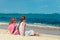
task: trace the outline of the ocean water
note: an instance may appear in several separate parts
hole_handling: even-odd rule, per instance
[[[4,23],[5,24],[5,23],[9,23],[11,18],[14,18],[15,17],[16,18],[16,22],[19,23],[19,21],[21,16],[26,16],[26,21],[28,25],[30,25],[30,26],[32,25],[38,27],[38,25],[41,25],[39,27],[42,26],[43,27],[44,26],[44,27],[60,28],[60,14],[17,14],[18,13],[4,14],[4,13],[0,13],[0,24]],[[49,30],[47,29],[45,30],[45,29],[38,29],[38,28],[26,28],[27,30],[34,30],[36,32],[40,33],[40,34],[52,34],[52,35],[59,35],[60,36],[60,30]],[[0,29],[7,29],[8,28],[8,26],[0,26]],[[48,25],[48,26],[45,25]],[[34,24],[34,25],[33,24]],[[37,26],[36,25],[37,25]],[[42,26],[43,25],[43,26]],[[54,26],[54,27],[53,27]]]
[[[60,26],[60,14],[55,14],[57,13],[51,14],[23,14],[13,13],[9,14],[11,13],[8,14],[0,13],[0,22],[2,22],[9,23],[11,18],[15,18],[14,17],[16,18],[16,22],[18,23],[20,19],[21,16],[26,16],[26,22],[29,24],[36,24],[40,25],[41,24],[52,25],[57,27]]]

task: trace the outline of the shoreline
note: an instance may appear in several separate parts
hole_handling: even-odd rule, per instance
[[[42,34],[50,34],[48,35],[52,34],[50,35],[56,35],[60,36],[60,26],[59,28],[57,27],[58,28],[54,27],[50,26],[52,27],[48,26],[47,27],[43,25],[32,25],[34,24],[30,25],[32,24],[27,24],[26,29],[29,30],[34,30],[34,31],[39,33]],[[5,31],[8,27],[8,23],[6,24],[0,24],[0,29],[5,29]],[[17,25],[18,25],[18,24],[17,23]]]
[[[11,40],[19,40],[17,39],[22,40],[60,40],[60,36],[56,35],[44,34],[40,34],[40,36],[25,36],[17,35],[5,34],[3,32],[7,31],[3,29],[0,29],[0,39],[3,40],[8,40],[6,39]]]
[[[34,28],[41,29],[48,30],[46,29],[51,30],[56,30],[60,31],[60,27],[57,27],[45,25],[46,26],[42,25],[37,25],[31,24],[27,24],[27,28]],[[3,23],[1,24],[0,22],[0,26],[8,26],[10,24],[6,23]],[[17,24],[18,26],[18,23]]]

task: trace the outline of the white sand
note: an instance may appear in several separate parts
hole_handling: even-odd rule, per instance
[[[40,34],[40,36],[25,36],[15,35],[7,34],[3,34],[7,31],[3,29],[0,29],[0,40],[60,40],[60,36],[52,35],[44,34]]]

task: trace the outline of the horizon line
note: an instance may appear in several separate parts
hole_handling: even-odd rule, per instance
[[[1,14],[60,14],[60,13],[0,13]]]

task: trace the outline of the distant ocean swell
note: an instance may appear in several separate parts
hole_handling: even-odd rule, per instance
[[[17,21],[17,24],[19,22],[20,18],[20,16],[26,16],[26,22],[29,24],[39,24],[37,25],[43,24],[56,26],[60,26],[60,14],[0,14],[0,22],[9,22],[11,18],[15,17]]]

